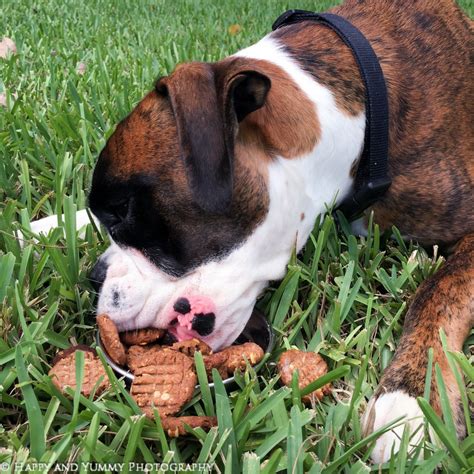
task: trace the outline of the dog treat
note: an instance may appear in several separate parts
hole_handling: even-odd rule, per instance
[[[211,382],[212,378],[212,369],[217,369],[220,375],[223,380],[229,377],[229,373],[226,366],[226,362],[227,358],[225,353],[221,352],[216,353],[212,354],[203,357],[205,367],[208,378]]]
[[[134,330],[130,331],[126,331],[119,334],[121,342],[127,346],[141,345],[145,345],[153,343],[157,341],[162,338],[165,332],[164,330],[155,328],[146,328],[144,329]]]
[[[190,339],[192,340],[179,341],[172,344],[171,349],[176,350],[193,358],[195,352],[197,351],[201,352],[203,356],[211,354],[212,352],[211,348],[204,342],[198,339]]]
[[[298,371],[298,384],[300,389],[304,388],[310,383],[327,373],[328,369],[326,362],[320,355],[313,352],[307,352],[294,349],[284,352],[281,356],[278,363],[278,370],[280,374],[282,382],[287,386],[291,386],[294,371]],[[302,400],[305,403],[314,403],[316,399],[321,400],[323,396],[330,393],[330,383],[321,388],[303,397]]]
[[[217,417],[197,416],[184,416],[182,417],[167,417],[160,419],[164,430],[170,437],[175,437],[182,436],[188,434],[185,428],[185,424],[190,426],[192,428],[197,428],[199,427],[207,431],[212,427],[217,426]]]
[[[76,386],[75,355],[76,351],[80,351],[84,352],[84,366],[83,370],[84,374],[81,386],[81,393],[88,397],[93,391],[95,387],[97,396],[111,386],[102,363],[96,355],[94,350],[86,346],[81,345],[79,346],[74,346],[58,353],[53,360],[53,366],[49,372],[49,374],[54,384],[61,392],[65,392],[66,387],[70,387],[74,390]]]
[[[247,360],[252,365],[254,365],[261,361],[264,356],[264,351],[260,346],[252,342],[248,342],[241,345],[229,347],[220,352],[226,355],[226,360],[225,365],[228,371],[232,374],[237,369],[245,369]]]
[[[141,362],[145,357],[149,360],[153,359],[159,351],[164,349],[160,346],[156,345],[152,345],[142,346],[136,345],[128,348],[127,355],[127,362],[126,364],[131,372],[134,373],[141,366]]]
[[[264,352],[262,348],[256,344],[251,342],[248,342],[241,345],[231,346],[220,352],[204,357],[204,361],[207,373],[210,377],[213,368],[216,368],[219,372],[222,378],[227,378],[229,374],[233,374],[234,371],[238,369],[245,369],[247,359],[252,366],[256,364],[264,357]]]
[[[130,368],[134,374],[134,379],[131,389],[131,394],[142,411],[149,417],[154,417],[153,406],[157,409],[161,417],[176,414],[192,397],[197,379],[194,369],[194,364],[192,359],[178,351],[165,348],[154,347],[147,349],[140,346],[130,348],[128,360]]]
[[[99,330],[100,338],[108,354],[112,361],[119,365],[125,365],[127,358],[125,348],[120,339],[118,331],[114,323],[107,315],[103,314],[96,317]]]
[[[89,352],[93,354],[95,356],[97,356],[95,349],[83,344],[77,344],[79,345],[72,346],[66,349],[59,351],[55,356],[52,361],[52,366],[54,366],[61,360],[67,357],[78,350],[80,350],[84,352]]]

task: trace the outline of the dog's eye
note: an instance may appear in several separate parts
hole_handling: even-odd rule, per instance
[[[126,199],[121,201],[110,206],[110,210],[112,214],[122,221],[125,220],[128,214],[130,201],[129,199]]]

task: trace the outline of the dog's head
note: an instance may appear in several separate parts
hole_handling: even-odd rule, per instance
[[[292,184],[282,163],[309,152],[315,146],[318,130],[315,109],[295,83],[278,67],[268,62],[233,57],[217,63],[191,63],[178,66],[171,75],[158,80],[155,87],[118,126],[101,153],[94,172],[89,202],[92,211],[107,229],[113,242],[99,262],[103,275],[97,311],[108,313],[121,330],[152,326],[170,329],[179,340],[199,336],[215,349],[230,344],[241,332],[251,313],[257,297],[269,280],[282,277],[287,262],[296,243],[297,232],[305,218],[304,211],[291,200]]]

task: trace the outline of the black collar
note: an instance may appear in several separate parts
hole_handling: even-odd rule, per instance
[[[348,219],[354,218],[384,195],[390,186],[391,182],[388,171],[388,99],[384,76],[377,57],[370,44],[364,36],[356,27],[339,15],[327,13],[320,14],[302,10],[289,10],[281,15],[272,26],[273,31],[283,26],[303,21],[315,21],[334,30],[351,50],[357,62],[364,82],[366,93],[365,107],[366,123],[363,151],[361,155],[357,171],[353,192],[342,201],[338,209],[342,211]]]

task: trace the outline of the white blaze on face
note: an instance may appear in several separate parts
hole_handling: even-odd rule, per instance
[[[338,109],[330,91],[317,83],[305,72],[271,38],[266,37],[257,44],[238,53],[237,56],[267,60],[280,67],[291,77],[314,104],[321,128],[321,137],[312,153],[290,160],[280,156],[272,160],[268,168],[269,209],[265,219],[241,245],[219,260],[205,263],[183,278],[172,278],[151,264],[136,251],[115,247],[106,258],[110,264],[98,303],[98,312],[105,312],[123,329],[151,326],[168,328],[172,305],[179,298],[188,294],[202,295],[212,299],[216,309],[215,328],[211,335],[203,338],[214,350],[231,344],[239,335],[247,323],[257,298],[269,281],[283,278],[292,250],[301,250],[313,227],[317,215],[325,211],[326,205],[343,198],[351,189],[350,167],[359,155],[362,148],[365,124],[364,114],[355,118],[347,116]]]

